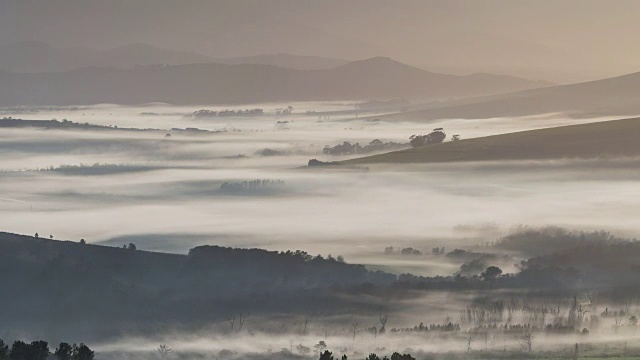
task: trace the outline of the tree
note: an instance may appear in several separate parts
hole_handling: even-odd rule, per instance
[[[63,342],[61,342],[56,350],[55,350],[54,354],[58,360],[71,360],[72,358],[73,352],[73,348],[70,344]]]
[[[497,277],[502,274],[502,270],[498,267],[494,266],[490,266],[481,274],[482,278],[486,281],[494,280]]]
[[[301,344],[297,345],[296,349],[298,352],[299,353],[305,355],[303,354],[308,354],[310,352],[310,348],[300,343]]]
[[[520,344],[523,350],[527,351],[528,352],[532,352],[532,344],[534,337],[532,333],[531,329],[527,329],[527,330],[522,336],[520,340]]]
[[[410,145],[415,148],[420,146],[441,143],[446,139],[446,134],[442,128],[436,128],[430,133],[426,135],[412,135],[410,138]]]
[[[13,343],[11,349],[9,357],[10,360],[30,360],[30,349],[29,345],[23,342],[18,340]]]
[[[7,344],[6,345],[2,339],[0,339],[0,360],[8,360],[9,358],[9,348]]]
[[[172,351],[173,350],[166,345],[164,344],[160,344],[157,350],[160,355],[162,359],[166,359]]]
[[[10,360],[45,360],[49,356],[49,352],[48,343],[44,341],[34,341],[30,344],[27,344],[21,341],[15,341],[12,346],[11,351],[9,357]]]
[[[319,343],[314,346],[314,347],[318,353],[319,354],[323,355],[323,351],[328,352],[324,350],[327,349],[327,346],[325,341],[319,341]],[[323,359],[322,355],[321,357],[321,360]],[[331,353],[328,354],[331,355]]]
[[[372,353],[365,359],[368,360],[381,360],[379,356],[374,353]]]
[[[59,360],[71,360],[73,352],[73,348],[70,344],[62,342],[61,342],[56,350],[54,354]]]
[[[50,353],[48,346],[48,343],[45,341],[39,340],[41,341],[33,341],[30,345],[31,360],[46,360]]]
[[[319,360],[334,360],[334,358],[331,352],[327,350],[325,350],[325,351],[321,353]]]
[[[390,360],[417,360],[414,358],[409,354],[401,354],[397,352],[394,352],[391,356]]]
[[[243,313],[241,313],[237,315],[234,315],[226,321],[228,321],[229,322],[231,329],[232,334],[234,331],[238,333],[242,330],[244,323],[245,323],[247,314]]]
[[[129,250],[137,250],[137,248],[135,244],[131,243],[130,242],[127,248]]]
[[[388,315],[385,314],[385,315],[380,314],[379,317],[379,321],[381,325],[381,327],[379,331],[378,332],[379,334],[383,334],[386,332],[386,328],[385,327],[388,320]]]
[[[353,339],[353,343],[355,343],[356,334],[358,330],[358,324],[359,323],[355,322],[351,324],[350,332],[352,332]]]
[[[94,360],[94,351],[90,350],[90,348],[84,344],[81,343],[78,347],[74,343],[73,349],[72,360]]]

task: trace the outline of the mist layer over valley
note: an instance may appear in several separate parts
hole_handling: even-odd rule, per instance
[[[640,186],[640,53],[631,36],[639,32],[640,2],[629,0],[502,1],[364,0],[187,0],[33,1],[1,0],[0,13],[0,360],[383,360],[640,359]]]
[[[576,123],[572,119],[550,116],[535,118],[476,120],[450,120],[425,124],[411,122],[393,123],[369,118],[344,121],[338,117],[324,120],[312,115],[198,119],[184,116],[195,109],[163,107],[139,108],[104,106],[68,111],[63,110],[20,115],[25,119],[55,118],[123,128],[200,128],[213,132],[148,131],[16,128],[5,130],[0,145],[8,156],[2,158],[2,215],[8,231],[31,234],[36,232],[66,239],[84,238],[91,243],[124,244],[135,238],[143,249],[184,253],[195,244],[217,244],[231,246],[253,246],[270,249],[303,249],[312,253],[341,254],[358,263],[388,245],[403,244],[427,247],[460,237],[475,237],[484,233],[460,233],[455,227],[480,227],[492,223],[498,232],[520,224],[599,228],[631,232],[634,215],[620,204],[631,202],[636,177],[633,172],[634,158],[611,161],[566,159],[523,162],[400,166],[390,169],[362,168],[336,172],[298,169],[310,159],[337,160],[349,157],[322,154],[323,147],[348,141],[365,145],[375,139],[407,144],[410,134],[427,133],[438,126],[467,138],[504,132]],[[223,183],[240,183],[260,179],[283,182],[268,189],[224,190]],[[621,210],[608,223],[596,222],[601,207],[616,203]],[[606,167],[624,176],[611,180],[592,169]],[[340,108],[341,104],[293,104],[298,108]],[[151,112],[162,114],[155,116],[140,115]]]
[[[234,357],[282,350],[277,356],[312,357],[321,339],[333,351],[354,355],[371,352],[402,351],[424,354],[504,349],[519,351],[527,329],[511,327],[531,323],[532,309],[558,308],[557,320],[536,320],[536,342],[549,351],[562,351],[582,337],[565,329],[582,327],[624,343],[626,331],[614,336],[609,330],[626,314],[602,320],[608,325],[590,326],[587,319],[565,319],[577,311],[572,296],[595,296],[596,282],[584,282],[592,268],[580,268],[581,285],[576,287],[570,271],[549,283],[541,269],[525,272],[527,259],[555,254],[586,242],[605,246],[637,236],[637,157],[566,158],[535,160],[382,165],[318,168],[305,166],[310,158],[332,162],[387,151],[374,142],[408,148],[411,135],[442,131],[467,139],[517,131],[609,120],[613,118],[574,119],[555,114],[516,118],[387,121],[384,112],[354,118],[351,103],[327,103],[255,104],[242,109],[264,109],[259,115],[207,116],[207,111],[223,112],[227,109],[213,106],[185,107],[155,104],[139,107],[108,105],[81,107],[7,109],[0,146],[6,155],[0,161],[0,215],[3,231],[49,238],[107,246],[88,254],[74,243],[46,250],[35,243],[28,252],[41,264],[56,262],[57,271],[75,271],[79,265],[64,258],[90,261],[84,275],[68,275],[80,282],[101,282],[103,287],[81,294],[54,295],[65,310],[77,301],[84,303],[63,327],[49,312],[19,320],[23,324],[6,331],[6,337],[78,337],[81,332],[105,358],[144,357],[162,343],[170,343],[181,356],[204,354]],[[285,252],[302,249],[313,261],[306,266],[328,266],[323,282],[284,280],[269,266],[261,271],[249,254],[248,270],[236,262],[221,270],[207,269],[229,280],[210,283],[225,294],[211,293],[212,309],[196,300],[214,288],[196,295],[186,283],[202,276],[201,272],[178,274],[171,270],[185,267],[207,251],[206,245]],[[634,292],[614,295],[626,282],[598,290],[599,303],[590,303],[591,312],[620,307],[630,315]],[[478,320],[478,306],[510,302],[509,322],[503,309],[491,319]],[[114,257],[125,261],[117,274],[91,275]],[[488,289],[484,272],[491,265],[504,271],[501,280]],[[26,266],[13,244],[5,252],[18,269]],[[144,310],[138,306],[159,293],[165,299]],[[328,151],[338,145],[347,150],[360,143],[359,153]],[[385,335],[379,335],[381,316],[390,318]],[[139,261],[144,263],[143,277],[132,276]],[[102,327],[83,325],[80,314],[90,322],[103,322]],[[166,257],[147,257],[145,251],[167,253]],[[620,240],[598,232],[602,228],[620,236]],[[92,312],[98,305],[109,322]],[[551,337],[547,331],[565,331],[561,337]],[[22,289],[23,299],[32,299],[33,293]],[[121,292],[129,293],[130,302],[122,302]],[[27,310],[15,304],[15,314]],[[67,255],[51,258],[52,251]],[[258,301],[247,301],[250,292]],[[508,327],[491,330],[495,324]]]

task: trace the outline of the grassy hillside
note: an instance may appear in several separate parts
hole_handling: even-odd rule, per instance
[[[343,161],[342,164],[403,163],[419,163],[471,161],[521,160],[538,159],[587,158],[614,156],[640,156],[640,118],[627,119],[559,127],[519,132],[443,143]]]

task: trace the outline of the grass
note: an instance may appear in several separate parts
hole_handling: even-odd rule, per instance
[[[575,158],[621,157],[640,156],[640,118],[625,119],[533,130],[448,142],[370,156],[341,161],[340,163],[349,165],[383,163],[428,163],[470,161],[531,160]]]

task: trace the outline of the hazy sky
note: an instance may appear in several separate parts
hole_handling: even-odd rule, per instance
[[[219,1],[188,0],[182,1],[154,0],[0,0],[0,45],[21,41],[39,40],[58,46],[80,46],[106,48],[137,42],[146,43],[163,48],[192,51],[218,57],[225,57],[283,52],[353,59],[383,55],[436,71],[463,72],[489,71],[562,81],[589,79],[637,71],[640,67],[640,50],[633,40],[640,31],[640,0],[553,0],[518,1],[508,0],[440,1],[418,0],[389,1],[371,0],[241,0]]]

